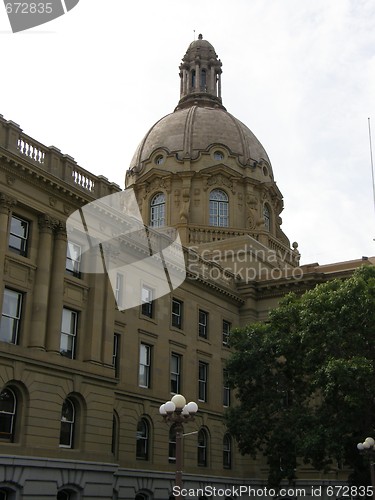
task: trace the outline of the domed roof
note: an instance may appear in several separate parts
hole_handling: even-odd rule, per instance
[[[220,145],[225,147],[231,155],[237,156],[239,163],[243,166],[249,165],[253,166],[255,162],[266,161],[270,165],[270,161],[264,148],[248,127],[228,112],[223,107],[210,107],[198,105],[191,105],[190,107],[179,109],[159,120],[148,132],[138,147],[133,157],[130,167],[140,166],[141,163],[149,159],[155,150],[160,149],[166,150],[168,154],[176,154],[178,159],[188,158],[195,159],[199,156],[200,152],[208,151],[213,145]]]

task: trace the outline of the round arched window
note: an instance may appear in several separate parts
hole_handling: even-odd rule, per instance
[[[165,225],[165,197],[164,193],[158,193],[151,199],[150,208],[150,227],[161,227]]]
[[[229,219],[229,210],[228,195],[223,191],[219,189],[215,189],[211,191],[209,199],[209,225],[212,226],[228,227]]]

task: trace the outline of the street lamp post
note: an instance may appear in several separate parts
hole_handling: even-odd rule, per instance
[[[159,411],[165,422],[172,424],[175,424],[176,438],[176,463],[175,482],[175,486],[178,487],[178,491],[181,492],[182,486],[182,441],[184,428],[183,424],[194,419],[195,414],[198,410],[198,405],[193,401],[186,404],[186,398],[180,394],[177,394],[172,397],[171,401],[166,402],[160,406]]]
[[[367,457],[369,461],[370,471],[372,490],[372,496],[373,500],[375,500],[375,473],[374,469],[375,447],[375,440],[371,437],[367,437],[363,443],[358,443],[357,448],[359,452]]]

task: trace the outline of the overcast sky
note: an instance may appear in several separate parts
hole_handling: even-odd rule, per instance
[[[368,125],[368,116],[375,135],[375,2],[371,0],[164,0],[80,0],[79,4],[64,16],[34,29],[13,34],[4,9],[0,11],[0,81],[1,99],[0,114],[20,125],[24,132],[48,146],[54,145],[74,158],[80,166],[97,175],[103,175],[123,187],[125,174],[137,145],[150,127],[163,116],[173,111],[179,99],[178,66],[190,42],[200,33],[213,44],[223,64],[222,87],[223,105],[252,130],[268,152],[277,184],[284,196],[283,229],[292,242],[298,241],[303,263],[328,263],[375,255],[375,215],[372,185]]]

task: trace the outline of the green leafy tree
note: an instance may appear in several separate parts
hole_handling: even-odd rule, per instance
[[[311,464],[315,469],[326,471],[348,466],[354,471],[349,479],[354,484],[364,484],[364,463],[356,447],[357,443],[374,434],[375,410],[375,266],[363,266],[345,280],[335,280],[319,285],[302,295],[290,294],[284,297],[277,308],[271,312],[269,322],[265,324],[257,323],[231,332],[230,342],[234,351],[227,364],[230,385],[236,390],[238,404],[228,409],[226,417],[228,429],[237,441],[241,452],[256,457],[260,452],[266,456],[269,466],[269,484],[275,486],[283,479],[291,481],[295,478],[298,461]]]

